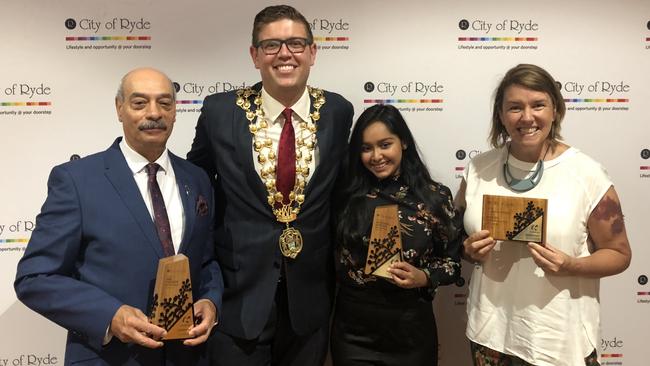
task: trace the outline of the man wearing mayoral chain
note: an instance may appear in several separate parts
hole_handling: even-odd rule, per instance
[[[212,362],[221,365],[322,365],[327,350],[328,324],[333,297],[332,248],[329,217],[332,191],[345,153],[353,114],[352,105],[341,96],[306,85],[310,70],[315,61],[317,49],[308,23],[302,14],[290,6],[279,5],[265,8],[255,17],[250,52],[253,63],[260,72],[262,81],[250,88],[211,95],[205,99],[188,160],[204,168],[213,180],[217,205],[215,245],[225,284],[221,319],[209,341]]]

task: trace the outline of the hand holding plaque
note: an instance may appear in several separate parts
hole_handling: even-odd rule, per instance
[[[488,195],[483,195],[483,200],[482,223],[482,229],[489,230],[492,237],[497,240],[503,240],[545,243],[546,239],[547,199],[535,198]]]
[[[365,268],[363,273],[390,279],[392,278],[391,274],[387,272],[388,267],[393,263],[401,261],[402,250],[399,218],[397,205],[386,205],[375,207],[373,223]]]
[[[189,260],[185,255],[181,254],[162,258],[159,263],[154,291],[154,296],[150,318],[152,323],[167,330],[167,335],[162,339],[167,340],[192,338],[189,334],[189,329],[193,326],[194,322],[192,290],[189,267]]]

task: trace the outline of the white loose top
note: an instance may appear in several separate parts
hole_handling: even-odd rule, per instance
[[[467,337],[472,341],[500,352],[516,356],[536,366],[567,366],[584,365],[584,358],[599,348],[600,332],[599,297],[599,279],[548,275],[534,263],[526,243],[511,241],[499,241],[483,265],[474,267],[469,287]],[[545,161],[542,179],[536,187],[524,193],[515,192],[508,187],[503,176],[503,165],[506,160],[507,148],[503,147],[486,152],[474,158],[465,170],[466,192],[465,230],[469,234],[481,230],[482,200],[483,194],[544,198],[548,199],[547,216],[547,242],[571,256],[582,257],[590,255],[588,240],[587,223],[590,214],[612,184],[605,169],[591,158],[572,147],[553,160]],[[534,169],[537,164],[520,161],[510,155],[508,164],[513,175],[520,179]]]

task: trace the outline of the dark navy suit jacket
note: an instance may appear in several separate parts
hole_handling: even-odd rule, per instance
[[[190,365],[198,363],[202,347],[193,349],[176,342],[167,342],[164,349],[152,350],[131,344],[124,344],[115,337],[104,347],[102,343],[108,326],[119,307],[124,304],[138,308],[147,314],[150,308],[158,263],[163,254],[153,221],[119,146],[119,138],[106,151],[60,165],[53,169],[48,180],[48,196],[36,221],[36,225],[25,253],[18,265],[15,287],[19,299],[32,309],[68,330],[65,365]],[[201,169],[170,153],[170,157],[182,199],[185,218],[185,227],[179,251],[189,258],[194,300],[209,299],[221,310],[223,283],[219,266],[214,256],[213,237],[214,206],[212,189],[208,177]]]

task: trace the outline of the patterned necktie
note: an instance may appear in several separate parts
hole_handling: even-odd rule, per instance
[[[292,123],[292,110],[286,107],[283,112],[285,120],[281,133],[278,148],[278,154],[276,172],[276,189],[283,194],[283,203],[289,203],[289,194],[294,188],[296,172],[295,169],[296,160],[295,143],[295,135]]]
[[[146,165],[146,169],[148,177],[148,188],[152,202],[154,214],[154,220],[159,238],[161,242],[164,255],[167,256],[173,256],[175,253],[171,236],[171,231],[168,217],[161,191],[156,178],[157,171],[161,167],[156,163],[150,163]]]

